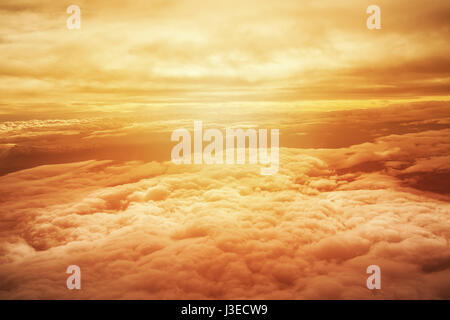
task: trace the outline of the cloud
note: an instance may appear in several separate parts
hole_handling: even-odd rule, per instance
[[[229,103],[250,102],[257,104],[268,102],[296,103],[300,101],[333,100],[355,100],[367,106],[365,99],[417,99],[428,96],[445,97],[449,87],[448,60],[442,53],[448,46],[447,20],[449,8],[445,0],[434,1],[426,6],[420,1],[378,1],[382,11],[382,29],[375,32],[368,31],[365,25],[367,3],[354,0],[344,4],[333,1],[284,1],[275,5],[252,0],[218,3],[211,1],[139,1],[132,5],[124,1],[78,1],[82,11],[82,30],[73,32],[66,29],[67,9],[71,2],[55,3],[46,1],[3,1],[0,6],[1,24],[0,43],[2,47],[0,63],[0,94],[7,105],[23,104],[37,114],[45,110],[42,101],[61,105],[60,115],[75,109],[90,113],[92,105],[106,105],[117,112],[140,105]]]
[[[441,170],[448,150],[447,130],[381,137],[373,142],[337,149],[322,150],[283,148],[280,155],[280,172],[273,176],[260,176],[258,167],[249,165],[229,166],[177,166],[169,162],[90,161],[41,166],[8,174],[0,178],[2,213],[0,247],[0,298],[89,298],[136,299],[153,298],[289,299],[432,298],[450,298],[450,289],[448,285],[450,253],[448,246],[450,232],[448,199],[439,198],[402,184],[402,172]],[[382,272],[382,290],[375,297],[366,287],[366,267],[372,264],[380,265]],[[80,265],[82,272],[82,290],[73,293],[65,287],[65,270],[69,264]],[[361,170],[357,166],[369,160],[378,161],[383,165],[371,170]]]

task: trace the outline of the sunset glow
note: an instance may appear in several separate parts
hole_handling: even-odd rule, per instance
[[[70,0],[1,0],[0,9],[0,299],[450,299],[450,54],[450,1],[378,0],[291,0],[269,1],[243,0]],[[225,135],[226,129],[279,130],[279,163],[271,175],[260,174],[260,167],[249,162],[233,164],[174,163],[170,153],[176,144],[170,135],[176,130],[193,131],[194,121]],[[382,288],[375,293],[366,287],[366,267],[377,264],[383,272]],[[67,290],[65,272],[68,265],[81,267],[82,290]],[[374,3],[381,8],[381,29],[368,30],[366,8]],[[81,11],[80,29],[67,29],[68,6],[77,4]]]

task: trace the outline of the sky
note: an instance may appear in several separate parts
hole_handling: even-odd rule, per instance
[[[382,29],[374,31],[366,27],[366,9],[372,2],[363,0],[339,1],[280,1],[276,3],[256,1],[227,1],[222,3],[212,0],[166,1],[78,1],[82,17],[81,30],[69,30],[65,27],[68,16],[66,9],[74,1],[6,1],[0,5],[1,89],[2,102],[0,114],[4,117],[58,112],[62,115],[85,112],[126,112],[143,106],[232,105],[243,103],[247,106],[268,104],[275,107],[281,105],[318,107],[320,101],[328,101],[323,109],[378,106],[390,100],[446,99],[449,88],[449,27],[450,5],[446,0],[418,1],[378,1],[382,16]]]
[[[418,1],[354,0],[342,1],[164,0],[150,1],[94,0],[48,1],[2,0],[0,4],[0,299],[450,299],[450,164],[450,57],[450,2],[443,0]],[[176,165],[170,161],[172,131],[182,128],[192,131],[195,119],[203,121],[204,128],[263,128],[280,130],[280,169],[274,176],[261,176],[256,165]],[[68,290],[66,268],[74,263],[82,269],[82,290]],[[382,275],[382,290],[368,290],[366,267],[379,264]],[[368,30],[366,8],[374,3],[381,7],[381,30]],[[67,30],[67,6],[75,4],[81,8],[81,29]]]

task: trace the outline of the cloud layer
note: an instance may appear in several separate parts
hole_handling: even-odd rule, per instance
[[[1,0],[0,8],[0,245],[0,299],[68,299],[91,298],[122,299],[242,299],[350,299],[417,298],[450,299],[450,165],[449,57],[449,1],[376,0],[382,11],[382,30],[370,31],[366,27],[368,1],[292,0],[266,2],[253,0],[135,0],[78,0],[82,14],[82,29],[69,31],[66,27],[68,1]],[[192,130],[193,120],[202,120],[205,128],[264,128],[280,130],[280,169],[275,176],[260,176],[259,166],[176,166],[170,162],[170,132],[182,128]],[[382,290],[374,292],[366,289],[366,267],[379,264],[382,274]],[[66,289],[66,268],[74,263],[82,268],[82,291]]]
[[[260,176],[258,166],[176,166],[169,162],[131,162],[98,160],[41,166],[12,173],[0,178],[1,220],[0,298],[80,298],[145,299],[213,298],[230,299],[247,298],[294,299],[450,298],[450,252],[448,241],[450,235],[448,189],[437,193],[417,187],[418,174],[448,174],[449,130],[445,129],[381,137],[372,142],[336,149],[314,149],[282,148],[280,159],[280,172],[273,176]],[[382,290],[374,294],[365,287],[366,267],[372,264],[380,265],[382,272]],[[80,265],[82,272],[82,291],[67,291],[65,268],[71,264]]]
[[[382,30],[371,31],[366,28],[366,9],[372,2],[356,0],[339,3],[333,0],[305,1],[287,0],[280,3],[263,3],[253,0],[234,0],[219,4],[215,1],[186,0],[180,1],[141,0],[131,4],[126,1],[77,0],[82,12],[82,30],[70,31],[66,29],[66,8],[74,2],[64,1],[55,4],[50,1],[5,0],[0,6],[0,92],[3,103],[0,107],[0,116],[17,112],[39,114],[50,109],[47,104],[57,105],[60,114],[106,110],[121,112],[145,105],[164,105],[215,104],[281,102],[294,104],[302,101],[331,100],[355,100],[370,107],[365,99],[378,100],[413,99],[430,96],[445,97],[449,91],[449,69],[448,48],[450,7],[447,0],[432,0],[425,5],[420,0],[377,1],[382,11]]]

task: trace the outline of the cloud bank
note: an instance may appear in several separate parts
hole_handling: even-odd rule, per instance
[[[280,172],[273,176],[260,176],[258,167],[248,165],[234,166],[176,166],[169,162],[156,162],[99,160],[40,166],[8,174],[0,178],[1,209],[2,213],[0,244],[0,298],[20,298],[195,299],[213,298],[224,299],[297,299],[450,298],[450,251],[448,241],[450,234],[448,192],[433,192],[417,187],[417,173],[434,174],[448,172],[447,160],[450,153],[449,130],[445,129],[381,137],[374,141],[339,149],[314,149],[282,148],[280,156]],[[365,287],[366,267],[372,264],[380,265],[382,272],[382,290],[374,294]],[[68,291],[65,285],[65,270],[69,264],[79,265],[82,271],[82,291]]]

